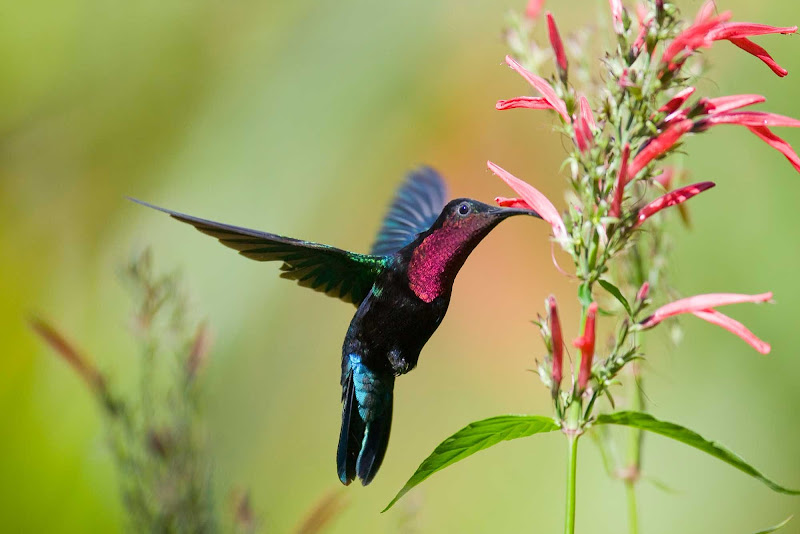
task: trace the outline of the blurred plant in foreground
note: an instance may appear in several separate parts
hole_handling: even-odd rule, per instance
[[[133,395],[124,395],[116,390],[90,359],[79,351],[54,328],[39,318],[31,320],[33,328],[87,383],[100,404],[107,426],[108,438],[119,475],[122,496],[131,530],[138,532],[210,533],[219,530],[219,521],[215,513],[210,481],[211,469],[205,450],[205,437],[198,411],[199,390],[196,378],[208,354],[209,338],[207,327],[201,323],[194,331],[187,325],[186,302],[177,274],[155,275],[150,252],[146,251],[131,260],[123,269],[122,277],[135,302],[132,329],[140,350],[138,391]]]
[[[516,192],[519,198],[496,198],[499,205],[534,209],[552,226],[553,240],[573,261],[581,318],[573,344],[579,351],[573,369],[565,375],[563,330],[554,296],[546,300],[547,315],[538,322],[547,352],[537,371],[553,398],[554,418],[539,416],[500,416],[472,423],[440,444],[418,469],[387,508],[428,476],[478,451],[504,441],[560,429],[568,443],[565,533],[575,532],[577,457],[579,438],[591,430],[605,452],[608,442],[607,424],[631,428],[629,457],[612,465],[611,472],[626,483],[630,532],[638,532],[635,485],[640,478],[642,431],[658,433],[710,454],[763,482],[774,491],[796,495],[800,492],[778,485],[724,447],[680,425],[661,421],[644,412],[640,361],[644,356],[643,333],[678,314],[690,314],[734,333],[763,355],[772,349],[740,323],[716,309],[729,304],[770,302],[772,292],[757,294],[714,293],[674,300],[667,279],[670,244],[660,211],[679,205],[686,221],[685,201],[716,186],[709,181],[673,188],[677,172],[659,164],[661,159],[675,152],[685,138],[723,124],[742,125],[783,155],[800,172],[800,156],[770,129],[777,126],[799,127],[799,120],[767,112],[740,110],[765,101],[764,96],[753,94],[693,99],[694,84],[701,72],[697,52],[724,39],[761,60],[781,78],[787,74],[764,49],[750,40],[753,35],[796,33],[798,27],[780,27],[730,21],[730,12],[717,13],[713,1],[703,5],[693,22],[684,20],[675,6],[663,0],[648,0],[637,5],[635,22],[619,0],[609,0],[613,33],[611,48],[600,56],[601,73],[595,73],[586,53],[588,41],[600,37],[587,30],[563,40],[551,12],[545,15],[549,47],[540,47],[531,39],[542,10],[543,0],[530,1],[524,17],[513,17],[507,39],[515,57],[507,56],[505,62],[536,90],[538,96],[522,96],[497,102],[497,110],[526,109],[556,111],[559,132],[572,142],[564,164],[569,173],[568,209],[561,213],[542,193],[490,161],[487,167]],[[605,398],[613,411],[617,407],[610,388],[620,383],[623,368],[631,371],[630,410],[599,414],[598,400]],[[617,321],[607,343],[598,342],[601,316]],[[554,72],[546,78],[538,73],[550,58],[554,59]],[[664,304],[650,312],[651,304],[660,301]]]
[[[114,388],[92,360],[80,351],[50,324],[39,318],[31,319],[31,327],[50,347],[70,365],[87,384],[101,407],[107,426],[108,438],[117,467],[122,496],[131,531],[161,533],[211,533],[227,531],[245,534],[258,532],[262,525],[253,511],[249,493],[241,490],[232,494],[231,513],[220,519],[212,492],[211,461],[206,450],[207,438],[200,410],[201,389],[197,378],[207,359],[210,345],[209,332],[205,322],[191,328],[187,315],[187,299],[177,273],[159,275],[154,271],[151,251],[147,250],[132,258],[122,270],[121,278],[130,291],[134,304],[132,331],[140,350],[138,385],[135,393],[126,395]],[[324,495],[310,507],[294,531],[300,534],[317,534],[326,530],[345,507],[342,492],[334,491]]]

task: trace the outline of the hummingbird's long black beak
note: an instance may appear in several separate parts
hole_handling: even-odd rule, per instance
[[[521,215],[527,215],[542,219],[542,218],[536,211],[527,209],[500,207],[492,207],[488,212],[490,216],[495,217],[501,220],[512,216]]]

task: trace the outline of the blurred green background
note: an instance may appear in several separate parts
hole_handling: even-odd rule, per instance
[[[136,354],[128,333],[129,301],[115,274],[132,250],[150,245],[162,270],[181,269],[192,291],[195,317],[207,317],[214,332],[215,345],[203,378],[217,498],[225,511],[231,490],[248,487],[265,532],[289,532],[319,497],[337,486],[334,457],[340,417],[339,348],[354,309],[277,278],[277,266],[249,262],[190,229],[125,200],[126,194],[195,215],[365,251],[403,172],[422,162],[435,166],[448,178],[453,194],[487,200],[510,192],[484,168],[488,158],[542,188],[561,208],[563,140],[551,132],[552,116],[541,112],[494,112],[494,101],[530,91],[502,62],[504,15],[525,2],[491,1],[328,2],[175,0],[159,1],[36,0],[4,3],[0,20],[0,247],[0,528],[4,532],[108,532],[122,529],[124,516],[98,410],[79,379],[29,332],[24,318],[35,310],[49,317],[120,383],[136,370]],[[554,292],[562,303],[567,338],[575,336],[574,284],[552,268],[546,225],[515,219],[503,225],[481,245],[461,272],[447,319],[424,351],[418,370],[398,381],[392,442],[380,475],[369,488],[347,488],[347,506],[331,532],[395,532],[409,514],[421,532],[556,532],[561,529],[565,446],[559,434],[505,444],[434,476],[388,514],[378,513],[437,443],[467,422],[500,413],[549,413],[549,395],[528,370],[544,349],[530,320],[543,311],[543,298]],[[666,330],[648,335],[648,395],[652,412],[718,439],[784,484],[800,487],[800,359],[797,353],[800,242],[797,218],[800,179],[783,157],[742,128],[721,128],[688,141],[685,165],[697,180],[716,180],[718,188],[692,203],[693,231],[675,225],[674,286],[683,293],[775,291],[776,305],[734,307],[729,312],[774,346],[766,358],[723,330],[688,318],[682,345],[671,348]],[[658,437],[647,437],[644,471],[677,491],[668,494],[645,482],[641,494],[642,532],[752,532],[800,511],[800,499],[777,495],[716,460]],[[704,53],[715,63],[703,83],[706,94],[762,93],[770,111],[800,117],[800,39],[777,36],[758,39],[791,74],[781,81],[760,62],[725,42]],[[626,528],[622,485],[605,477],[594,445],[586,440],[580,457],[578,530],[614,534]],[[726,0],[736,19],[788,26],[800,22],[797,0],[756,2]],[[563,33],[607,11],[605,0],[551,3]],[[799,132],[783,130],[778,133],[800,148]],[[700,2],[680,3],[692,17]],[[785,531],[800,532],[799,519]]]

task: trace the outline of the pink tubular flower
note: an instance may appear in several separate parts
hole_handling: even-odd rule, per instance
[[[493,173],[499,177],[525,201],[529,207],[537,213],[547,222],[551,225],[555,238],[560,239],[566,237],[566,229],[563,221],[558,211],[552,203],[540,192],[529,184],[519,179],[500,167],[488,160],[487,166]],[[520,199],[512,199],[516,203]]]
[[[542,9],[545,2],[544,0],[529,0],[526,7],[525,15],[528,19],[533,20],[537,19],[540,14]]]
[[[684,134],[690,131],[694,125],[693,121],[689,119],[685,119],[673,124],[657,137],[653,139],[638,153],[629,166],[627,174],[629,179],[635,178],[637,174],[649,164],[652,160],[666,152],[674,146]]]
[[[558,391],[562,379],[563,371],[563,341],[558,313],[555,299],[552,295],[547,298],[548,311],[548,315],[552,344],[552,390],[554,394]]]
[[[641,302],[645,300],[649,294],[650,286],[649,282],[645,281],[640,288],[637,293],[636,297],[636,301]]]
[[[679,92],[657,111],[670,115],[682,107],[687,100],[693,95],[696,90],[696,87],[687,87]]]
[[[610,7],[612,12],[612,16],[614,29],[617,34],[621,34],[624,30],[623,19],[623,8],[621,0],[609,0]]]
[[[621,205],[623,197],[624,189],[627,183],[628,177],[628,164],[630,149],[629,143],[622,148],[620,169],[619,170],[614,188],[612,204],[609,213],[611,217],[619,217],[621,213]]]
[[[741,338],[762,354],[770,353],[771,348],[769,344],[761,340],[748,330],[740,323],[714,309],[721,306],[739,303],[753,303],[766,302],[772,299],[773,294],[769,292],[764,294],[752,295],[723,293],[699,295],[678,300],[660,307],[650,316],[640,323],[641,327],[645,329],[651,328],[670,317],[681,314],[690,313],[713,324],[723,327]]]
[[[710,17],[697,21],[677,36],[662,54],[661,63],[667,66],[668,70],[672,71],[680,67],[687,56],[700,48],[707,48],[711,46],[713,41],[708,34],[717,27],[731,18],[731,12],[725,12],[716,17]]]
[[[740,95],[732,95],[714,98],[704,98],[700,99],[699,103],[705,114],[717,114],[726,113],[738,109],[765,102],[766,98],[764,96],[755,94],[744,94]]]
[[[582,336],[574,340],[573,345],[581,350],[581,357],[578,381],[578,387],[579,391],[583,391],[588,383],[591,373],[592,362],[595,350],[595,329],[596,315],[598,307],[597,303],[592,302],[588,308],[584,332]]]
[[[767,25],[741,22],[721,24],[709,32],[709,38],[714,41],[719,40],[727,40],[743,50],[753,55],[762,61],[777,75],[781,77],[787,76],[788,72],[777,64],[765,49],[755,43],[747,37],[752,36],[770,34],[791,34],[797,32],[797,26],[789,27],[776,27]]]
[[[773,148],[781,152],[798,172],[800,172],[800,159],[789,143],[773,133],[769,128],[762,126],[757,127],[749,126],[748,129]]]
[[[581,152],[584,152],[590,148],[594,141],[594,128],[596,128],[596,123],[590,105],[584,95],[579,96],[579,111],[577,119],[574,124],[575,134],[575,142]]]
[[[519,108],[532,109],[554,109],[550,103],[543,97],[534,97],[522,96],[506,100],[499,100],[496,104],[496,110],[502,110]]]
[[[555,55],[556,63],[559,72],[559,76],[563,79],[567,78],[568,63],[564,47],[554,19],[551,13],[549,11],[546,13],[548,36]]]
[[[538,91],[539,91],[552,108],[559,113],[565,122],[570,123],[571,121],[564,101],[558,97],[554,90],[546,80],[532,73],[523,67],[508,54],[505,59],[507,64],[524,78]]]
[[[499,196],[495,197],[495,201],[499,206],[506,207],[533,210],[533,209],[524,199],[518,198],[510,198]]]
[[[664,209],[684,202],[696,195],[715,186],[716,183],[710,182],[703,182],[686,186],[670,192],[658,198],[641,209],[638,214],[635,226],[641,225],[647,219],[656,213]]]
[[[774,73],[780,77],[785,77],[788,73],[788,71],[780,66],[765,49],[752,41],[744,37],[740,37],[738,38],[729,38],[728,40],[734,45],[756,57],[768,66]]]

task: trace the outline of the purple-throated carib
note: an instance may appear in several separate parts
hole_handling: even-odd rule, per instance
[[[346,486],[357,476],[365,486],[373,479],[381,464],[388,444],[392,415],[394,379],[415,367],[421,350],[441,322],[447,310],[455,277],[469,255],[483,238],[502,220],[513,215],[539,215],[529,210],[494,207],[468,198],[459,198],[446,203],[447,193],[443,180],[434,170],[424,167],[408,175],[406,182],[398,191],[369,255],[353,253],[329,246],[201,219],[134,200],[139,203],[162,211],[237,250],[246,257],[260,261],[283,261],[281,277],[296,280],[299,284],[355,304],[358,308],[351,322],[343,344],[341,377],[343,410],[337,457],[338,476]]]

